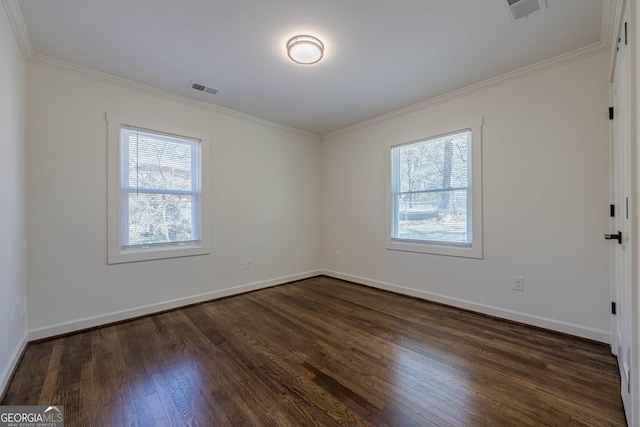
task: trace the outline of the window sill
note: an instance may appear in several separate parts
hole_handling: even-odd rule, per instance
[[[410,242],[405,240],[401,241],[391,239],[386,242],[386,249],[390,250],[421,253],[448,256],[468,258],[481,259],[483,258],[483,254],[482,247],[474,246],[454,246],[433,244],[429,242],[419,242],[421,241]]]
[[[205,246],[200,246],[196,247],[191,247],[179,248],[171,247],[167,248],[139,249],[123,251],[108,255],[107,263],[111,264],[128,263],[133,262],[154,260],[192,256],[205,255],[210,253],[209,247]]]

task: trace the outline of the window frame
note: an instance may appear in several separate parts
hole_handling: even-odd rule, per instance
[[[107,264],[113,264],[191,256],[209,254],[209,192],[208,188],[209,178],[209,155],[210,135],[205,133],[115,114],[106,113],[108,148],[108,190],[108,216],[107,233],[108,237]],[[196,245],[163,244],[140,247],[130,247],[124,250],[121,233],[122,226],[121,209],[122,204],[121,191],[121,131],[121,127],[127,127],[200,141],[199,145],[200,197],[200,244]]]
[[[483,259],[482,180],[482,135],[483,117],[451,125],[429,128],[426,136],[413,140],[394,144],[386,147],[387,152],[385,157],[387,174],[386,181],[386,239],[385,246],[387,250],[391,250],[479,259]],[[395,207],[393,187],[394,178],[393,149],[406,145],[418,143],[466,131],[471,131],[470,140],[471,149],[470,154],[471,183],[470,195],[468,202],[472,208],[467,212],[471,214],[471,244],[465,244],[429,241],[414,239],[402,239],[393,237],[396,226],[394,211]]]

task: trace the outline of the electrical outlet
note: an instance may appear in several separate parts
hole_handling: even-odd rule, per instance
[[[252,260],[250,259],[246,259],[245,262],[245,269],[247,270],[252,269]]]
[[[340,253],[341,252],[337,251],[335,253],[335,260],[340,260]]]
[[[512,276],[512,289],[515,290],[519,291],[523,291],[524,289],[523,277],[521,276]]]

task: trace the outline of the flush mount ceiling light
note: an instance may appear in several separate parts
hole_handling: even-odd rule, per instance
[[[301,35],[291,38],[287,43],[287,52],[290,59],[299,64],[309,65],[316,63],[322,59],[324,52],[324,46],[321,41],[314,37],[306,35]]]

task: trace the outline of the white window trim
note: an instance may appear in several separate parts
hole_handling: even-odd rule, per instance
[[[107,233],[108,241],[107,264],[113,264],[171,258],[209,254],[209,243],[209,157],[210,135],[205,133],[166,125],[115,114],[107,113],[106,118],[108,125],[108,191],[108,218]],[[120,237],[120,210],[121,206],[120,179],[120,132],[121,126],[131,126],[152,131],[200,140],[201,182],[201,244],[197,246],[178,247],[174,246],[163,246],[135,249],[129,249],[123,252]]]
[[[452,125],[442,126],[435,128],[429,128],[424,137],[413,141],[403,142],[385,147],[386,151],[385,161],[386,165],[386,249],[392,250],[481,259],[483,258],[482,182],[482,133],[483,117]],[[471,246],[442,243],[442,244],[424,241],[412,241],[392,238],[394,217],[393,213],[392,174],[392,149],[399,146],[419,142],[462,131],[471,129],[471,167],[472,187],[471,191],[472,235],[472,242]]]

